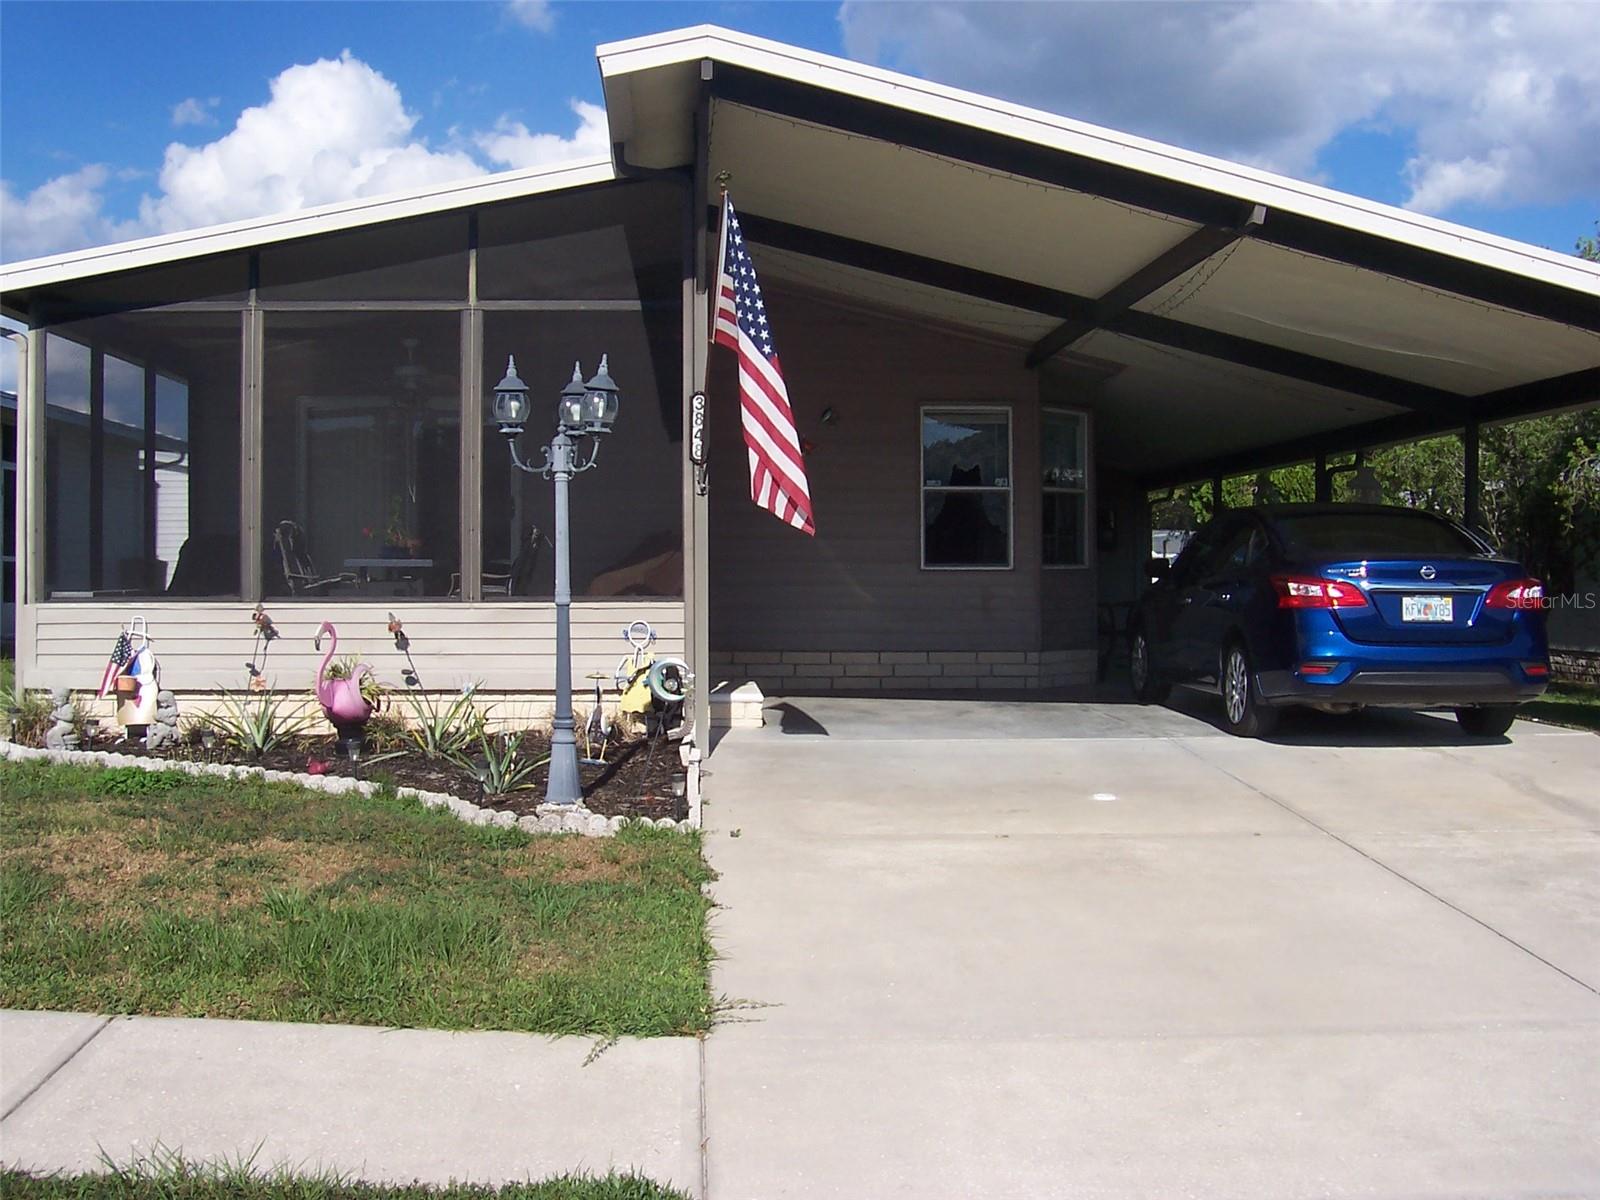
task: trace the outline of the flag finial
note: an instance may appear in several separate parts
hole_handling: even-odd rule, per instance
[[[714,178],[719,190],[720,194],[725,197],[728,192],[732,177],[732,173],[726,169],[718,172]]]

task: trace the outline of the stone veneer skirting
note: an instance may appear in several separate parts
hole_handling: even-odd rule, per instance
[[[824,693],[828,692],[1030,690],[1088,685],[1096,681],[1097,655],[1093,649],[1029,651],[833,651],[784,650],[712,652],[711,666],[714,679],[752,680],[769,693]]]

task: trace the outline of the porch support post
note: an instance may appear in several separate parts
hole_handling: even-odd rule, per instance
[[[272,533],[265,528],[262,513],[262,481],[261,460],[262,432],[263,336],[260,310],[252,306],[241,314],[241,511],[239,515],[240,553],[239,582],[242,601],[252,603],[261,599],[264,593],[263,566],[264,548]]]
[[[16,686],[29,684],[36,666],[36,633],[37,605],[45,598],[44,483],[46,463],[44,390],[46,341],[44,333],[31,329],[8,336],[17,346],[17,396],[16,511],[10,515],[15,522],[16,543],[15,650]]]
[[[696,747],[703,758],[711,753],[710,689],[713,685],[710,666],[709,623],[709,499],[700,486],[700,470],[691,459],[694,395],[706,393],[709,352],[709,282],[707,224],[709,185],[709,127],[713,62],[704,59],[700,65],[700,91],[695,116],[695,158],[688,210],[685,214],[685,253],[683,295],[683,357],[682,478],[684,554],[684,621],[685,655],[694,679],[690,713]]]
[[[1481,428],[1478,421],[1469,421],[1462,432],[1464,467],[1464,523],[1470,528],[1477,528],[1481,522],[1480,445]]]
[[[90,521],[88,544],[88,590],[98,593],[104,586],[104,522],[105,516],[104,493],[104,372],[105,354],[102,349],[90,347],[89,407],[89,446],[90,468],[88,487]]]
[[[1213,476],[1211,483],[1213,506],[1213,517],[1220,515],[1224,507],[1223,475],[1218,474]]]

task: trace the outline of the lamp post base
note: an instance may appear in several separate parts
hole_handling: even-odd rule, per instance
[[[563,731],[557,730],[552,739],[545,803],[551,805],[572,806],[581,802],[582,794],[575,740],[571,730],[567,730],[565,741],[561,736]]]

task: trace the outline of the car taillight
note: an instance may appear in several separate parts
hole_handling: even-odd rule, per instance
[[[1485,607],[1499,609],[1539,609],[1544,607],[1544,593],[1541,581],[1530,578],[1504,581],[1492,587],[1484,602]]]
[[[1280,575],[1273,577],[1272,582],[1278,594],[1278,607],[1292,609],[1364,608],[1369,602],[1359,587],[1347,582],[1321,578]]]

